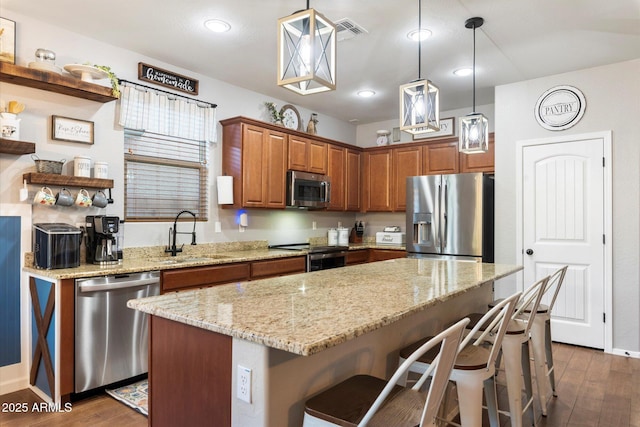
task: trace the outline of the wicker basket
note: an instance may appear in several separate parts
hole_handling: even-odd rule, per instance
[[[42,160],[38,158],[34,153],[31,157],[34,161],[36,165],[36,170],[38,173],[61,174],[62,172],[62,167],[66,160],[55,161],[51,160]]]

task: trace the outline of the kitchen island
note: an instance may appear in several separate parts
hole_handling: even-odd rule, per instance
[[[439,331],[465,313],[483,309],[491,299],[494,281],[521,270],[520,266],[420,259],[397,259],[387,261],[170,294],[128,302],[129,307],[151,314],[149,424],[155,426],[173,425],[260,426],[301,426],[304,401],[310,396],[354,374],[362,372],[387,378],[397,366],[397,349],[421,337]],[[251,369],[249,384],[237,384],[238,370]],[[235,397],[247,387],[250,403]]]

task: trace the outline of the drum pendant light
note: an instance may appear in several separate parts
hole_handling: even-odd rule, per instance
[[[336,28],[334,24],[321,14],[309,8],[309,0],[306,1],[307,10],[298,11],[291,15],[278,20],[277,53],[278,51],[277,66],[278,77],[277,84],[302,95],[317,93],[336,89]]]
[[[422,79],[421,72],[421,59],[422,43],[421,38],[418,38],[418,79],[404,85],[400,85],[400,130],[416,135],[439,130],[439,88],[427,79]],[[418,0],[418,31],[422,30],[421,17],[421,0]]]
[[[476,48],[475,29],[481,27],[484,21],[482,17],[474,17],[468,19],[465,23],[465,27],[469,29],[473,28],[473,112],[459,119],[460,126],[459,133],[459,151],[467,154],[480,153],[488,152],[488,121],[483,114],[475,112],[476,101],[475,94],[475,64]]]

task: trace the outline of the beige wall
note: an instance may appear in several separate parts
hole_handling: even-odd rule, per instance
[[[516,231],[516,141],[612,130],[612,159],[613,237],[613,314],[613,348],[634,352],[640,351],[640,250],[640,130],[637,122],[640,115],[640,59],[497,87],[495,100],[496,186],[496,262],[515,263],[517,251],[515,235]],[[586,97],[586,111],[580,122],[573,127],[564,131],[549,131],[539,126],[534,116],[534,108],[539,95],[556,85],[570,85],[579,88]]]

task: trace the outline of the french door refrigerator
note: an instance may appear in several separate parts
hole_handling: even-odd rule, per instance
[[[428,257],[466,259],[492,263],[494,259],[494,176],[480,173],[465,173],[461,174],[435,175],[407,177],[406,246],[409,257]]]

